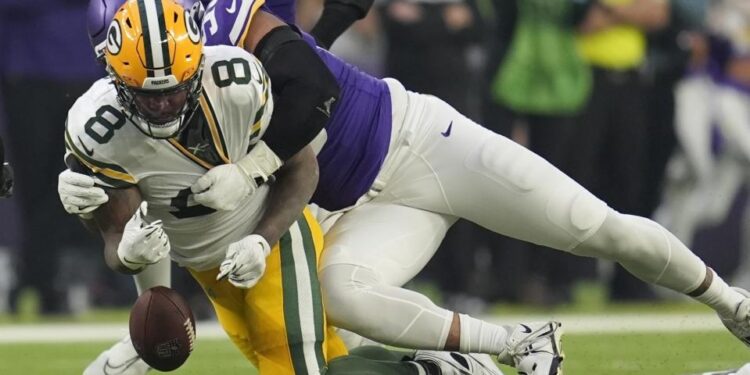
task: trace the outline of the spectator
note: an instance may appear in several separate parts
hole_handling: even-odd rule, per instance
[[[612,208],[624,213],[640,215],[647,214],[642,203],[645,173],[647,138],[647,104],[641,71],[646,55],[646,32],[657,30],[666,26],[670,17],[668,0],[601,0],[592,4],[579,28],[579,49],[593,69],[593,85],[591,97],[567,147],[571,150],[568,171],[570,175],[588,189],[609,203]],[[610,298],[617,300],[651,298],[652,294],[618,265],[610,282]]]
[[[506,0],[496,3],[501,11],[495,11],[498,38],[493,44],[493,50],[505,50],[504,59],[496,61],[490,94],[494,100],[496,118],[494,122],[508,124],[511,128],[509,136],[557,166],[561,168],[567,151],[564,142],[577,120],[577,115],[587,101],[591,86],[591,74],[589,68],[577,52],[575,40],[575,27],[587,6],[568,0],[546,0],[528,1]],[[509,247],[517,250],[512,256],[515,264],[526,264],[523,273],[517,273],[520,279],[515,281],[517,297],[536,304],[555,304],[569,302],[571,285],[578,277],[586,274],[585,268],[592,270],[587,274],[593,274],[593,264],[591,260],[565,257],[555,251],[519,241],[499,240],[494,242],[495,247]],[[533,261],[526,258],[533,253]],[[493,52],[493,57],[503,53]]]
[[[383,26],[385,41],[385,75],[396,78],[411,90],[440,97],[459,111],[471,115],[470,93],[474,90],[474,71],[471,67],[468,54],[472,47],[481,40],[482,26],[475,4],[469,0],[447,0],[443,1],[415,0],[394,0],[383,3],[379,13]],[[487,236],[482,228],[470,223],[461,221],[451,228],[433,260],[418,277],[424,279],[437,281],[439,288],[449,296],[447,303],[452,305],[461,304],[466,296],[460,295],[474,286],[475,254],[481,245],[481,239]]]

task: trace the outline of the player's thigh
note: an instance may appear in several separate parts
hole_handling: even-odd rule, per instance
[[[420,209],[382,201],[378,198],[344,213],[327,232],[325,238],[325,249],[321,261],[321,272],[331,265],[344,264],[360,266],[374,271],[382,283],[395,286],[401,286],[415,276],[433,256],[449,227],[455,222],[456,218]]]
[[[338,336],[327,325],[317,274],[318,258],[322,249],[322,232],[311,215],[307,214],[303,218],[297,221],[274,247],[266,260],[266,272],[258,284],[245,293],[245,318],[259,361],[259,368],[263,374],[317,374],[324,368],[329,359],[346,354],[346,350]]]
[[[570,250],[597,230],[606,215],[608,208],[604,203],[544,159],[507,138],[492,132],[467,118],[439,99],[422,95],[414,100],[422,100],[426,109],[419,119],[421,123],[416,129],[410,156],[393,176],[381,194],[383,198],[411,206],[465,218],[495,232],[523,240],[555,248]]]
[[[224,330],[238,349],[256,366],[258,366],[258,360],[256,356],[252,341],[251,333],[248,327],[245,315],[245,290],[236,288],[225,279],[216,281],[216,277],[219,270],[218,268],[205,271],[200,271],[190,270],[191,274],[199,283],[208,297],[214,308],[219,322]]]

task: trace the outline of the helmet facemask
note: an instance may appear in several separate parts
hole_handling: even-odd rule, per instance
[[[199,98],[202,92],[202,69],[203,61],[192,77],[175,86],[162,89],[142,89],[129,86],[125,83],[109,68],[110,75],[117,92],[117,99],[131,120],[141,132],[150,137],[159,139],[172,138],[179,134],[188,123],[199,104]]]

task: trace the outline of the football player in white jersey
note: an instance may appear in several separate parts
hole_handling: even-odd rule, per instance
[[[99,80],[70,109],[65,134],[68,166],[88,173],[98,186],[106,187],[109,200],[92,214],[105,242],[105,260],[110,268],[132,275],[163,261],[167,256],[188,269],[205,290],[225,331],[246,357],[257,366],[261,374],[343,374],[359,371],[378,374],[416,375],[425,372],[424,365],[399,361],[370,361],[360,357],[347,357],[328,365],[329,359],[346,355],[346,347],[327,324],[317,281],[317,264],[322,246],[322,232],[309,211],[300,214],[314,188],[307,176],[317,177],[314,153],[308,146],[282,164],[263,140],[273,108],[270,81],[258,60],[242,49],[224,46],[203,48],[199,29],[186,10],[172,0],[129,0],[118,10],[109,28],[105,56],[110,78]],[[217,191],[211,181],[233,179],[230,189],[219,192],[223,196],[233,196],[230,206],[213,209],[195,203],[195,196]],[[120,370],[107,361],[100,370],[106,373]],[[272,173],[276,176],[272,188],[267,183]]]
[[[649,219],[618,213],[538,156],[507,139],[484,129],[437,98],[407,91],[396,80],[378,80],[355,70],[322,49],[317,50],[350,91],[333,110],[326,130],[327,142],[318,157],[321,168],[321,183],[313,199],[334,212],[323,225],[330,224],[320,273],[329,316],[334,324],[376,340],[399,346],[481,352],[500,355],[501,360],[529,373],[558,374],[561,360],[558,323],[503,327],[440,308],[420,294],[398,287],[415,275],[431,257],[446,230],[461,216],[497,232],[578,255],[615,260],[641,279],[688,295],[716,310],[729,330],[746,343],[750,334],[750,300],[744,291],[732,289],[673,235]],[[232,7],[220,0],[212,9],[218,12]],[[246,40],[229,36],[226,40],[246,47]],[[216,180],[209,191],[232,181]],[[367,177],[353,182],[350,176],[361,173]],[[356,189],[336,189],[354,183]]]

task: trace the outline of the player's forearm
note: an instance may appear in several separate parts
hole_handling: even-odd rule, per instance
[[[104,256],[106,265],[112,270],[119,273],[132,275],[140,272],[140,270],[133,270],[125,266],[119,258],[117,252],[119,243],[122,237],[122,232],[116,233],[115,231],[110,233],[101,233],[105,243]]]
[[[268,199],[267,208],[264,215],[259,222],[254,233],[263,236],[269,244],[274,245],[280,238],[298,218],[309,201],[317,185],[318,179],[318,167],[314,152],[307,146],[287,162],[276,174],[276,180],[271,189]]]
[[[142,200],[139,190],[135,187],[123,189],[108,189],[107,192],[110,198],[108,202],[97,209],[93,212],[94,218],[93,222],[101,234],[104,244],[104,254],[105,262],[110,269],[117,272],[127,274],[133,274],[137,273],[124,265],[120,260],[117,253],[118,247],[126,224],[135,211]]]

